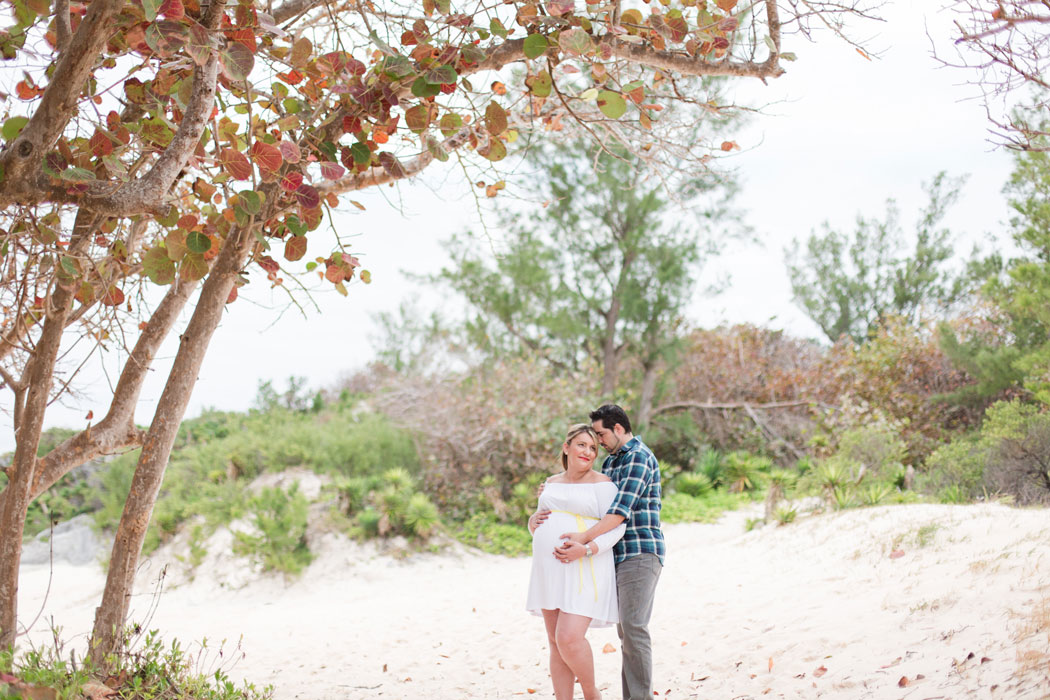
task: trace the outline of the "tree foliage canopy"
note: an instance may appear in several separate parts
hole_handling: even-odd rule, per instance
[[[965,291],[966,277],[950,270],[947,265],[954,253],[954,236],[948,229],[938,228],[947,210],[959,195],[962,180],[952,180],[940,172],[929,186],[929,202],[918,218],[912,243],[902,230],[897,207],[892,199],[887,202],[887,212],[883,220],[858,217],[855,231],[848,233],[838,231],[825,224],[823,233],[809,236],[803,252],[797,239],[787,252],[789,277],[796,302],[833,343],[846,334],[858,344],[871,337],[886,317],[899,316],[911,322],[951,306]]]
[[[731,181],[679,173],[669,175],[664,182],[645,177],[644,164],[622,148],[604,151],[587,140],[560,147],[534,150],[531,161],[545,167],[537,192],[545,201],[540,209],[503,210],[499,217],[504,240],[491,242],[497,247],[495,257],[485,254],[490,247],[484,235],[468,232],[453,239],[450,251],[454,262],[434,279],[455,291],[469,305],[464,329],[467,342],[487,357],[536,354],[556,368],[575,371],[583,367],[602,368],[602,396],[607,400],[619,399],[620,375],[625,368],[640,370],[643,384],[659,363],[670,360],[679,341],[683,310],[692,300],[700,266],[718,250],[721,242],[737,233],[738,224],[726,204],[734,188]],[[651,395],[640,408],[638,421],[647,419]],[[682,199],[672,202],[669,192]]]

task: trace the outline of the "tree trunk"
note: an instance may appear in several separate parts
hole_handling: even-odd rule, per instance
[[[614,401],[618,371],[618,356],[616,344],[616,325],[619,319],[620,299],[614,296],[610,308],[606,314],[606,326],[602,349],[603,359],[603,373],[601,395],[602,401]]]
[[[53,375],[75,289],[71,286],[56,286],[46,303],[44,321],[40,336],[30,356],[16,393],[15,453],[8,471],[9,482],[0,496],[0,650],[13,647],[17,630],[17,604],[19,567],[24,529],[37,463],[37,454],[44,417],[51,391]],[[96,215],[80,210],[77,215],[68,251],[68,255],[77,255],[89,240],[97,221]]]
[[[656,362],[653,362],[644,364],[644,369],[637,413],[635,423],[635,431],[640,432],[648,426],[652,415],[653,404],[658,376],[656,368]]]
[[[232,230],[204,284],[194,312],[185,331],[180,337],[180,346],[145,439],[115,538],[103,597],[96,613],[90,648],[92,662],[101,666],[107,655],[119,650],[139,556],[172,447],[212,336],[220,321],[228,298],[239,272],[244,266],[253,236],[249,225]]]

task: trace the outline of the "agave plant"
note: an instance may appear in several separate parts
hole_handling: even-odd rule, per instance
[[[833,459],[829,459],[821,463],[816,472],[818,482],[825,491],[830,493],[840,488],[846,484],[849,479],[849,471],[847,465],[841,460]]]
[[[844,485],[834,489],[831,493],[831,502],[835,509],[840,510],[854,507],[856,504],[854,497],[854,490],[852,486],[848,485]]]
[[[893,492],[894,488],[893,484],[882,482],[874,482],[868,484],[862,495],[864,503],[870,506],[877,505]]]

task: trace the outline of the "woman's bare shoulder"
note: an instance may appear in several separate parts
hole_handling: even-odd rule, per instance
[[[607,475],[596,472],[597,476],[592,483],[612,483],[612,481]]]
[[[564,478],[564,474],[555,474],[549,477],[548,477],[545,483],[559,483],[563,482]]]

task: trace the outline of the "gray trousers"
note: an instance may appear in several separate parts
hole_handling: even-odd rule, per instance
[[[619,616],[620,620],[617,627],[622,649],[622,678],[623,700],[651,700],[653,696],[652,689],[652,651],[648,626],[652,613],[656,586],[663,566],[656,554],[644,553],[627,559],[616,565],[616,576]]]

